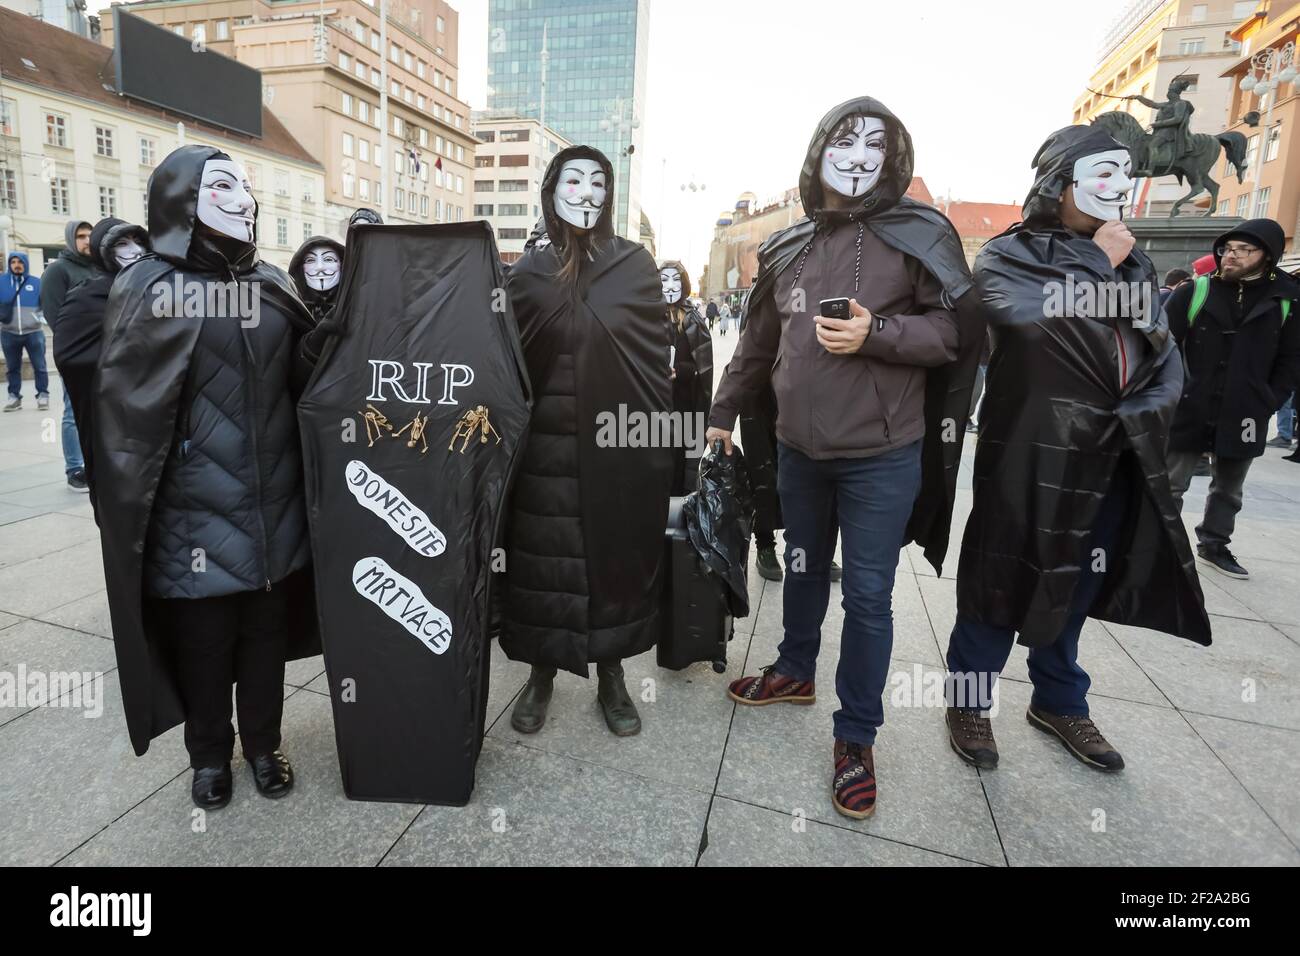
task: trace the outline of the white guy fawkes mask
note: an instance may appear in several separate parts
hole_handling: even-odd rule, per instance
[[[871,116],[856,116],[850,130],[828,140],[823,150],[821,173],[823,186],[843,195],[855,198],[863,197],[876,185],[884,166],[887,134],[884,120]]]
[[[570,159],[562,169],[554,192],[554,208],[559,217],[578,229],[586,231],[594,227],[604,207],[607,195],[607,178],[604,170],[597,161],[589,159]]]
[[[1082,212],[1101,220],[1115,220],[1120,218],[1134,184],[1131,174],[1132,161],[1128,150],[1116,149],[1088,155],[1077,160],[1073,170],[1073,195],[1076,207]]]
[[[197,201],[198,220],[220,234],[245,242],[253,242],[256,207],[247,175],[241,165],[231,160],[210,159],[204,165]]]
[[[126,238],[114,243],[110,251],[120,268],[125,268],[144,256],[144,249],[135,239]]]
[[[335,287],[340,280],[340,259],[336,252],[328,246],[314,246],[307,253],[303,262],[303,271],[308,286],[317,291],[326,291]]]
[[[682,295],[682,278],[680,273],[676,268],[666,267],[660,271],[660,278],[665,302],[670,305],[678,304]]]

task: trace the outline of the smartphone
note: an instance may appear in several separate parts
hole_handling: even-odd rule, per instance
[[[847,320],[851,317],[849,299],[844,298],[821,299],[819,314],[824,317]]]

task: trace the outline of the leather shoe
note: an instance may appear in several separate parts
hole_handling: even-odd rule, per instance
[[[231,800],[233,786],[231,766],[228,762],[221,766],[200,768],[195,768],[192,784],[192,799],[195,806],[204,809],[218,809],[227,805]]]
[[[531,734],[540,731],[546,721],[548,708],[553,692],[553,682],[557,671],[556,667],[546,667],[534,665],[531,670],[530,676],[512,711],[511,724],[516,731],[525,734]]]
[[[265,797],[277,799],[286,795],[292,790],[294,783],[293,771],[288,758],[279,750],[270,753],[248,758],[259,793]]]
[[[597,663],[596,667],[598,679],[598,701],[609,729],[617,736],[630,736],[639,733],[641,729],[641,722],[636,708],[625,686],[623,669],[620,663],[609,665]]]

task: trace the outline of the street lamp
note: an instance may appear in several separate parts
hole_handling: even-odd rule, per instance
[[[600,121],[600,127],[602,131],[615,133],[616,148],[613,162],[618,173],[615,202],[617,207],[617,194],[619,185],[626,183],[630,189],[630,162],[628,176],[624,177],[621,167],[620,159],[625,156],[630,157],[636,148],[632,143],[624,151],[623,140],[625,134],[630,137],[634,131],[640,127],[640,122],[633,113],[633,104],[620,96],[609,102],[609,115]]]
[[[1295,64],[1295,41],[1290,41],[1281,47],[1262,50],[1252,56],[1247,72],[1239,83],[1239,89],[1247,93],[1252,93],[1262,99],[1267,96],[1268,102],[1263,125],[1263,140],[1257,152],[1254,174],[1254,184],[1249,212],[1253,212],[1257,204],[1265,155],[1268,149],[1273,108],[1283,85],[1289,83],[1293,84],[1293,91],[1300,90],[1300,81]]]
[[[669,212],[666,204],[667,168],[668,158],[664,157],[662,161],[660,216],[660,226],[658,240],[660,249],[666,251],[667,247],[666,238],[666,225],[669,218]],[[678,183],[680,192],[704,192],[707,188],[705,184],[695,182],[695,173],[692,172],[690,182]]]

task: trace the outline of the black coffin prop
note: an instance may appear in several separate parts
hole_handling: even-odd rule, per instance
[[[530,411],[528,383],[494,238],[486,222],[438,226],[368,226],[350,231],[335,316],[342,324],[342,335],[330,340],[299,404],[319,617],[344,790],[353,799],[463,805],[470,799],[484,727],[489,659],[488,614],[493,552],[510,482],[525,437]]]

